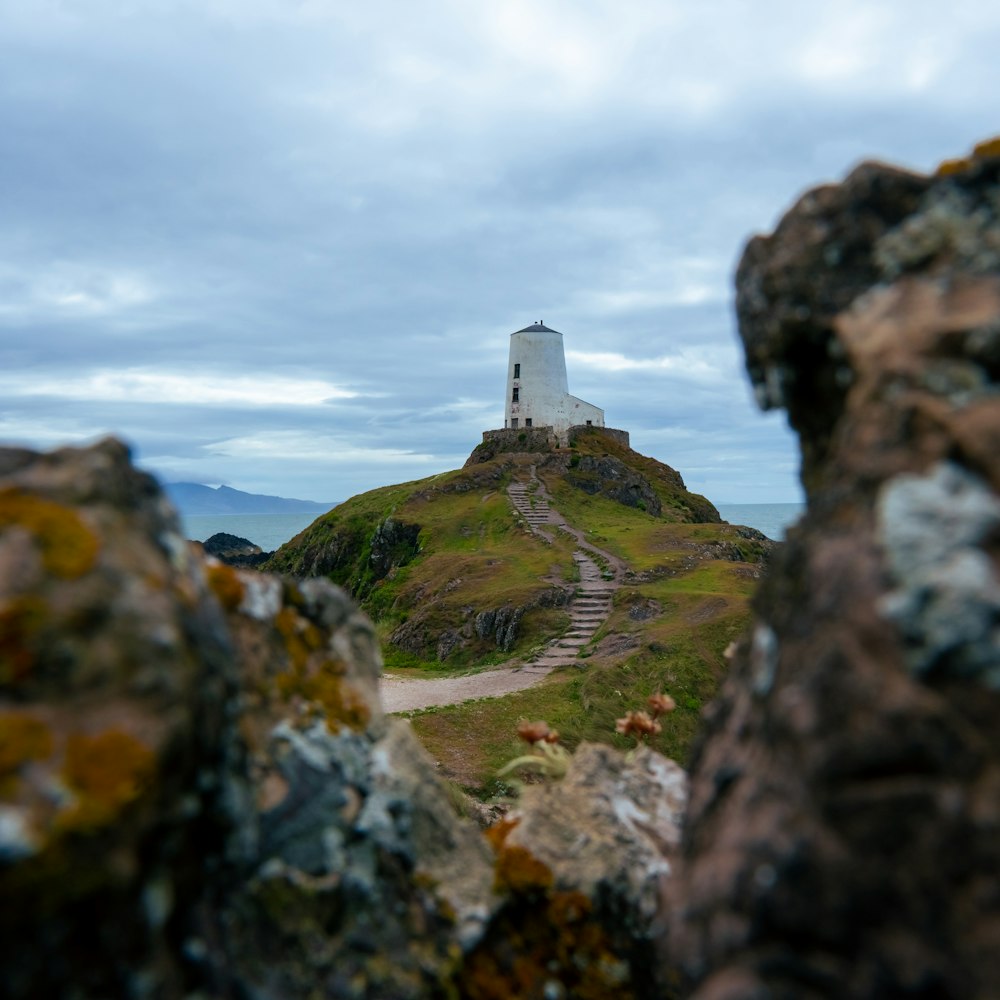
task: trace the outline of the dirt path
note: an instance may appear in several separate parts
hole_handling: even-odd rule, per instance
[[[565,634],[549,643],[538,655],[526,662],[515,661],[498,669],[450,678],[422,679],[383,675],[380,686],[382,700],[387,712],[399,712],[458,703],[475,698],[498,697],[534,686],[557,667],[574,664],[579,650],[586,645],[610,614],[613,596],[623,578],[625,567],[620,559],[586,541],[583,532],[567,524],[562,516],[549,503],[549,497],[532,467],[530,481],[510,484],[508,490],[513,506],[533,532],[551,542],[551,531],[562,531],[576,539],[578,546],[573,556],[580,573],[580,584],[569,606],[570,626]]]

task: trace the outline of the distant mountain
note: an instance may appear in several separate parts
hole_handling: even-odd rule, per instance
[[[182,482],[164,484],[165,491],[178,510],[186,516],[222,515],[229,514],[267,514],[324,513],[335,507],[334,503],[325,503],[249,493],[223,486],[215,488],[196,483]]]

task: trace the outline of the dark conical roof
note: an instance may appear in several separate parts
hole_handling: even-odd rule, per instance
[[[546,326],[540,321],[522,329],[515,333],[530,332],[548,332],[559,333]]]

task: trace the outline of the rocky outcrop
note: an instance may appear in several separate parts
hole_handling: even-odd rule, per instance
[[[378,524],[370,540],[369,566],[371,579],[375,581],[382,579],[392,570],[408,563],[419,552],[419,542],[420,525],[403,523],[391,517],[387,517]]]
[[[513,648],[520,636],[521,623],[526,613],[536,608],[566,607],[571,601],[573,593],[569,588],[547,587],[539,592],[527,605],[505,605],[480,611],[467,606],[463,610],[463,620],[459,628],[442,628],[437,618],[436,609],[430,602],[426,608],[417,608],[415,612],[389,634],[388,641],[395,647],[426,659],[434,657],[441,663],[457,650],[465,650],[477,641],[486,649],[495,649],[508,654]]]
[[[754,629],[735,652],[731,674],[710,711],[693,760],[692,786],[671,942],[699,1000],[744,997],[992,997],[1000,982],[1000,392],[1000,144],[994,142],[944,176],[924,177],[877,164],[863,164],[843,182],[806,193],[772,235],[750,241],[737,272],[737,304],[750,374],[763,405],[786,407],[801,440],[809,510],[777,556],[756,600]]]
[[[621,984],[639,997],[664,996],[663,990],[674,985],[672,972],[663,964],[661,951],[666,915],[664,900],[680,838],[680,830],[687,799],[687,775],[676,763],[643,746],[628,757],[604,745],[584,744],[577,749],[562,780],[529,786],[505,821],[498,863],[501,872],[530,858],[549,873],[550,893],[577,894],[589,917],[604,930],[609,951],[624,960],[631,973]],[[513,982],[507,996],[518,995]],[[600,970],[590,970],[586,975],[597,976]]]
[[[380,659],[371,626],[343,593],[324,580],[291,581],[204,563],[180,535],[177,519],[151,478],[131,469],[123,446],[109,441],[90,449],[42,455],[0,450],[0,895],[0,957],[7,996],[145,997],[232,996],[426,997],[446,993],[459,956],[476,944],[495,905],[491,852],[473,825],[459,819],[430,762],[404,725],[388,722],[377,700]]]
[[[420,525],[401,521],[389,516],[371,523],[354,517],[344,524],[335,524],[328,516],[318,520],[304,532],[281,547],[260,564],[260,568],[302,576],[325,576],[345,587],[359,600],[367,595],[372,587],[394,570],[410,562],[419,551]]]
[[[628,763],[604,747],[581,749],[561,786],[531,790],[517,816],[487,839],[455,810],[454,798],[405,724],[387,719],[378,700],[380,658],[371,625],[344,593],[326,580],[285,578],[240,570],[206,559],[180,536],[177,518],[151,478],[132,469],[124,446],[109,440],[92,448],[44,454],[0,449],[0,897],[0,948],[5,996],[103,998],[410,998],[583,996],[625,998],[656,977],[657,887],[669,864],[683,782],[675,766],[647,752]],[[573,816],[575,847],[563,852],[556,817]]]
[[[265,553],[259,546],[247,539],[227,533],[219,532],[200,543],[207,554],[230,566],[245,568],[254,568],[263,564],[273,554],[269,552]]]
[[[185,941],[204,938],[197,919],[209,873],[229,863],[231,833],[250,809],[235,712],[239,675],[222,609],[153,479],[130,468],[124,446],[109,441],[92,449],[42,455],[20,450],[0,450],[0,898],[0,954],[8,996],[152,996],[155,987],[177,997],[198,973],[185,954]]]
[[[567,482],[591,495],[601,495],[618,503],[645,511],[657,518],[662,514],[662,503],[649,482],[618,459],[608,456],[601,457],[587,455],[571,457],[566,475]],[[678,486],[683,489],[683,482],[675,472]]]

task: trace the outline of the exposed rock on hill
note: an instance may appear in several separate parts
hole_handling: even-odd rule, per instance
[[[1000,141],[942,175],[927,178],[873,163],[860,166],[844,182],[807,193],[770,235],[751,241],[738,268],[737,303],[750,374],[764,405],[785,405],[801,437],[809,510],[782,550],[755,601],[755,623],[710,714],[696,754],[673,939],[674,954],[695,981],[697,1000],[764,996],[992,997],[1000,983],[1000,391]]]
[[[259,546],[247,539],[227,533],[220,532],[213,535],[201,543],[205,553],[230,566],[245,568],[253,568],[262,564],[269,558],[272,553],[265,553]]]

